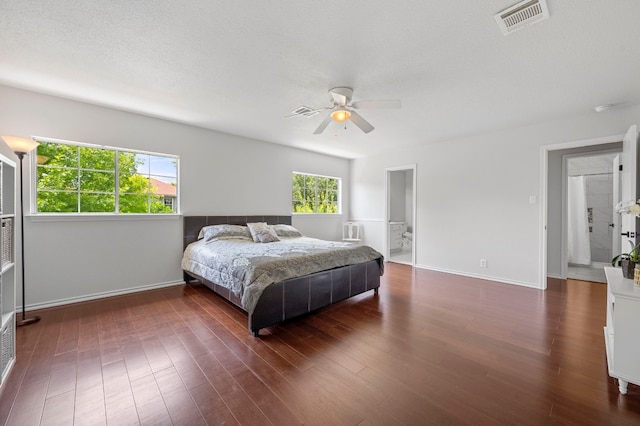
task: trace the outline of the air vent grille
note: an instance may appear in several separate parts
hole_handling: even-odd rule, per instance
[[[320,110],[310,108],[306,106],[301,106],[292,111],[293,116],[298,115],[304,116],[308,118],[318,114]]]
[[[507,35],[530,25],[541,21],[549,17],[549,11],[545,0],[525,0],[514,5],[500,12],[494,16],[503,34]]]

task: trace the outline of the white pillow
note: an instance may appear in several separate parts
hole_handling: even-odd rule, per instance
[[[247,226],[249,230],[254,242],[264,243],[280,241],[274,229],[272,228],[264,222],[259,222],[255,223],[248,223]]]

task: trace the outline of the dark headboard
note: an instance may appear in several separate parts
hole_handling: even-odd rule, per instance
[[[192,242],[196,241],[199,232],[202,227],[209,225],[227,224],[238,225],[244,225],[255,222],[265,222],[272,225],[277,224],[285,224],[292,225],[291,216],[266,216],[183,216],[184,226],[183,230],[184,238],[184,248]]]

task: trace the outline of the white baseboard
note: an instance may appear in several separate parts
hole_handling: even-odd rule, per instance
[[[27,305],[25,310],[29,311],[65,305],[75,303],[99,299],[115,296],[157,289],[184,284],[184,281],[181,280],[175,281],[148,285],[112,291],[103,292],[87,295],[56,300],[47,302]],[[16,312],[22,311],[22,306],[16,306]]]

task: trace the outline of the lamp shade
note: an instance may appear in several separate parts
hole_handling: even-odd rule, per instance
[[[340,109],[333,111],[331,114],[332,119],[337,122],[344,122],[349,119],[349,118],[351,114],[348,110],[344,109]]]
[[[21,153],[25,154],[31,151],[36,148],[39,144],[38,142],[31,139],[24,138],[20,137],[10,136],[2,136],[1,138],[6,142],[10,149],[16,153]]]

